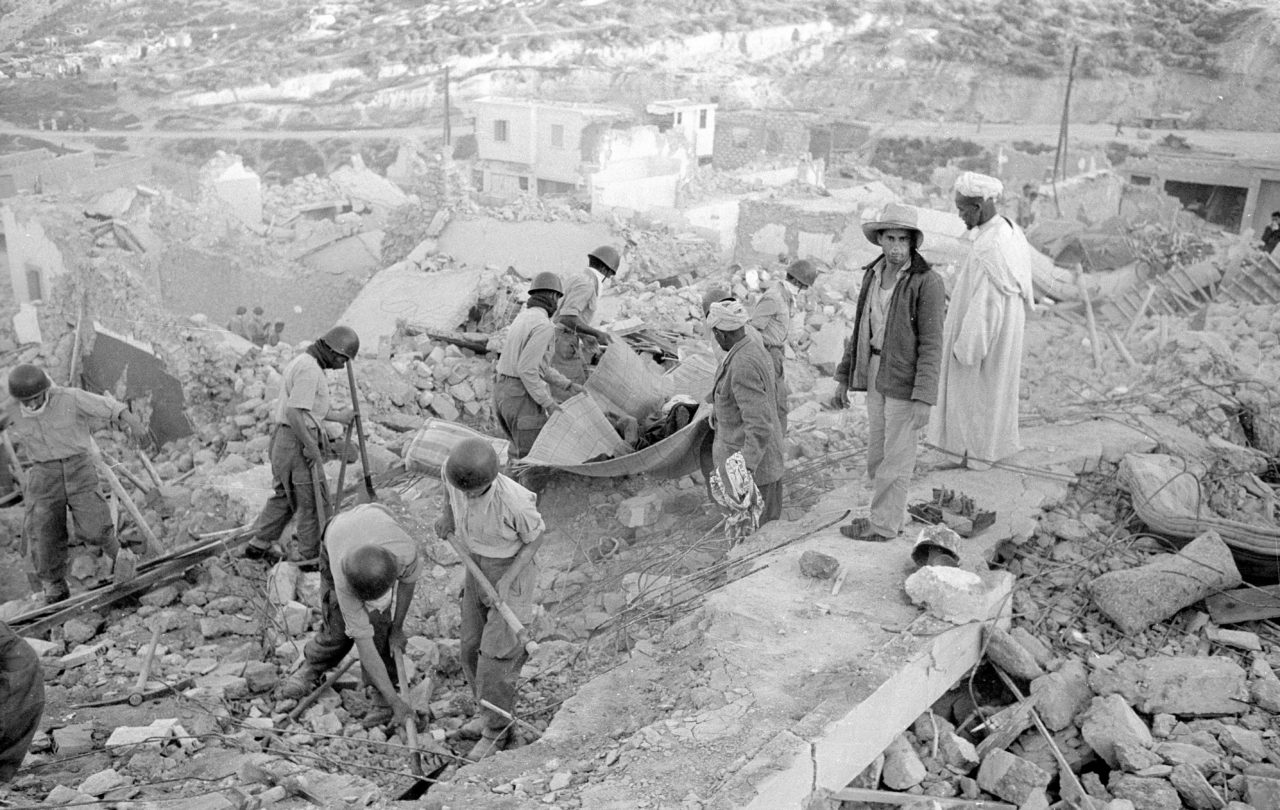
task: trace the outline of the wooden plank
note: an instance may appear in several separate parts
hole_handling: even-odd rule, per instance
[[[1222,625],[1280,617],[1280,585],[1261,587],[1246,587],[1209,596],[1205,601],[1212,619],[1217,624]]]
[[[854,801],[899,806],[918,803],[924,800],[934,803],[944,810],[1017,810],[1017,806],[1003,802],[957,798],[947,798],[861,788],[845,788],[830,794],[829,799],[840,801]]]
[[[985,759],[986,755],[992,751],[1005,749],[1034,724],[1031,716],[1034,705],[1033,699],[1027,698],[1004,708],[989,718],[985,724],[987,735],[976,747],[979,759]]]

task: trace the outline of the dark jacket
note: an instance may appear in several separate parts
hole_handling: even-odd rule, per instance
[[[713,447],[714,460],[717,466],[735,452],[741,451],[745,462],[757,484],[763,486],[780,480],[783,472],[782,434],[779,422],[774,364],[762,342],[749,334],[731,348],[718,369],[713,388],[712,399],[715,410],[715,437]]]
[[[888,307],[879,373],[876,382],[876,391],[886,397],[936,404],[941,362],[946,301],[945,286],[941,278],[918,252],[913,250],[905,278],[899,278]],[[856,391],[866,391],[870,346],[858,346],[864,317],[870,318],[868,310],[870,288],[876,277],[872,270],[882,256],[864,267],[864,277],[858,300],[853,333],[846,342],[844,354],[835,374],[836,381]]]

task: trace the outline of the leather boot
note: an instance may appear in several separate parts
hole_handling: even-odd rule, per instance
[[[303,666],[289,676],[282,684],[280,688],[280,694],[282,698],[300,699],[311,693],[319,684],[323,671],[306,661]]]

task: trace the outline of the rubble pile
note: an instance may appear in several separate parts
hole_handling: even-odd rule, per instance
[[[1191,606],[1158,623],[1121,613],[1102,612],[1102,583],[1115,572],[1133,573],[1174,560],[1156,538],[1141,534],[1122,536],[1128,510],[1110,482],[1113,473],[1098,473],[1080,487],[1075,496],[1043,515],[1034,537],[1014,550],[1006,568],[1017,576],[1011,632],[987,628],[987,664],[918,719],[854,785],[931,796],[1005,801],[1020,807],[1048,807],[1059,799],[1097,810],[1162,810],[1182,806],[1203,810],[1266,808],[1280,803],[1280,735],[1273,721],[1280,708],[1280,635],[1265,621],[1246,630],[1218,626],[1198,605],[1202,594],[1189,596]],[[991,664],[1007,674],[1011,689],[994,677]],[[1148,600],[1129,602],[1133,611],[1146,611]],[[1197,541],[1225,547],[1214,535]]]

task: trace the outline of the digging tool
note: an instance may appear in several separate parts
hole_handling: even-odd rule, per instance
[[[537,735],[540,736],[543,732],[531,723],[516,717],[512,714],[498,707],[489,701],[481,698],[478,703],[483,707],[495,713],[514,724],[516,724]]]
[[[322,537],[329,518],[326,491],[322,483],[323,477],[323,466],[317,462],[313,462],[310,466],[313,494],[316,503],[315,507]]]
[[[461,558],[471,575],[485,592],[524,648],[531,656],[538,648],[538,643],[530,638],[527,630],[519,619],[501,597],[496,589],[488,580],[463,544],[454,533],[449,533],[445,537]]]
[[[163,486],[163,482],[153,463],[147,454],[143,449],[138,448],[137,453],[142,464],[152,482],[157,490]]]
[[[351,438],[354,425],[354,418],[353,421],[347,424],[345,428],[339,472],[337,479],[332,502],[336,510],[340,506],[345,479],[345,474],[348,463],[351,442]]]
[[[411,765],[413,773],[420,777],[424,776],[422,757],[418,747],[418,739],[416,722],[412,710],[405,720],[406,743],[413,752],[411,756]],[[409,697],[408,671],[405,665],[403,652],[397,650],[393,653],[398,677],[400,696],[407,704]]]
[[[70,708],[78,710],[88,708],[102,707],[127,703],[132,706],[138,706],[155,699],[171,694],[179,694],[195,685],[195,677],[187,677],[171,684],[167,684],[139,693],[131,693],[71,706]],[[133,702],[136,694],[137,702]]]
[[[26,472],[22,467],[17,455],[11,438],[6,430],[0,429],[0,435],[3,439],[3,444],[9,459],[14,478],[20,489],[25,493],[27,481]]]
[[[142,704],[162,629],[158,624],[153,629],[140,672],[133,691],[128,697],[127,702],[132,706],[136,707]]]
[[[356,427],[365,491],[370,501],[376,501],[376,495],[368,465],[365,434],[358,399],[358,394],[352,361],[348,361],[346,365],[352,402],[353,416],[353,421]]]
[[[279,729],[293,722],[320,697],[324,690],[332,686],[355,664],[355,658],[349,658],[326,677],[324,682],[304,698],[300,700],[296,706],[276,728]]]

